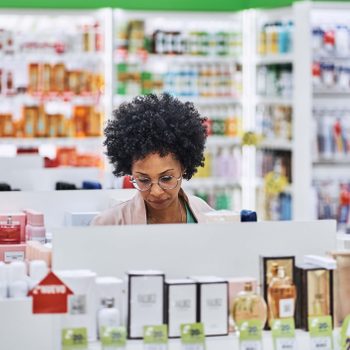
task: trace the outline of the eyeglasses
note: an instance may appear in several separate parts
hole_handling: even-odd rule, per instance
[[[178,186],[178,182],[182,179],[182,175],[178,178],[175,177],[170,175],[166,175],[161,177],[156,182],[152,182],[150,178],[144,177],[130,177],[130,179],[134,187],[138,190],[142,192],[147,191],[151,188],[153,184],[158,184],[158,186],[164,190],[170,190],[174,189]]]

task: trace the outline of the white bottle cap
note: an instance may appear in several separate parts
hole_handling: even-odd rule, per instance
[[[20,261],[15,261],[11,263],[9,267],[9,281],[11,282],[18,281],[22,280],[25,281],[27,276],[26,275],[26,266],[24,262]]]
[[[48,271],[48,268],[46,262],[43,260],[34,260],[30,262],[29,268],[29,272],[30,276],[33,280],[41,282],[40,281],[47,275]]]

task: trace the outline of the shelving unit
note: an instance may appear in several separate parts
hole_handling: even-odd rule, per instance
[[[294,16],[293,11],[291,7],[271,10],[254,10],[250,12],[251,31],[248,39],[255,44],[251,48],[251,59],[245,63],[250,65],[250,98],[251,106],[249,110],[249,115],[244,115],[250,120],[249,127],[259,137],[255,149],[250,149],[252,162],[247,166],[253,169],[250,173],[250,180],[251,186],[249,190],[251,194],[250,207],[255,209],[259,214],[260,219],[275,220],[292,219],[291,202],[293,195],[291,170],[294,166],[292,157],[294,144],[292,129],[294,110],[293,112],[292,79],[294,67],[294,54],[293,50],[294,32]],[[287,176],[289,184],[283,191],[272,194],[267,191],[265,177],[275,172],[275,177]]]
[[[350,51],[346,44],[350,38],[344,35],[349,24],[350,7],[347,3],[325,2],[306,2],[296,3],[293,7],[296,19],[295,52],[295,90],[299,93],[294,97],[295,113],[294,133],[296,138],[294,153],[295,165],[294,169],[295,193],[294,210],[296,220],[333,218],[338,220],[339,229],[343,229],[350,218],[340,214],[349,204],[346,198],[348,192],[350,159],[348,155],[349,150],[347,144],[348,136],[349,82],[343,72],[350,64]]]

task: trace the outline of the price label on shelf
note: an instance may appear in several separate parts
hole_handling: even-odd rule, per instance
[[[143,349],[146,350],[167,350],[168,348],[168,332],[167,325],[156,325],[152,326],[146,326],[144,327],[143,340]]]
[[[205,350],[205,340],[204,325],[201,323],[193,323],[191,324],[182,324],[181,327],[181,338],[182,350]]]
[[[295,346],[295,324],[293,318],[287,318],[285,319],[279,319],[273,320],[272,326],[271,331],[272,329],[272,334],[274,346],[274,350],[296,350]]]
[[[87,350],[88,348],[88,340],[87,329],[85,328],[67,328],[62,330],[62,350]]]
[[[121,349],[125,349],[126,347],[126,331],[125,327],[102,327],[100,330],[100,336],[102,348],[102,350]]]
[[[310,336],[311,346],[311,350],[333,350],[332,316],[324,316],[322,317],[309,317],[308,322]]]
[[[249,320],[241,323],[239,327],[239,332],[240,350],[262,350],[262,324],[260,320]]]
[[[348,315],[343,322],[341,330],[341,350],[350,350],[350,315]]]

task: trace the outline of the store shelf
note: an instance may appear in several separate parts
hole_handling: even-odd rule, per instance
[[[325,53],[314,53],[313,55],[313,59],[317,61],[323,61],[339,63],[349,63],[350,61],[350,57],[348,56],[341,57],[341,56],[328,55]]]
[[[241,186],[240,182],[238,182],[235,180],[231,178],[219,177],[213,177],[203,178],[195,177],[188,181],[183,181],[183,186],[186,188],[197,188],[212,187],[210,188],[219,187],[239,187]]]
[[[69,63],[74,62],[99,61],[103,61],[105,57],[104,52],[90,52],[86,51],[70,52],[61,53],[49,52],[37,52],[23,51],[21,52],[15,52],[12,54],[8,54],[0,53],[0,60],[2,61],[18,59],[19,60],[24,60],[28,62],[32,61],[35,62],[46,60],[52,60],[58,62]]]
[[[181,101],[185,102],[189,101],[194,103],[195,104],[207,105],[216,104],[218,105],[223,104],[241,103],[241,99],[237,97],[231,96],[233,97],[205,97],[185,96],[175,96]],[[136,95],[135,96],[127,95],[114,95],[113,100],[115,106],[117,106],[122,103],[125,102],[130,102]]]
[[[281,139],[265,139],[260,143],[259,143],[257,147],[261,149],[275,150],[288,151],[292,151],[293,146],[292,141]]]
[[[340,166],[349,167],[350,165],[350,157],[339,157],[335,155],[333,155],[332,158],[322,158],[322,157],[313,160],[313,165],[318,166],[331,166],[329,167]]]
[[[224,136],[210,135],[207,139],[207,146],[241,146],[241,142],[242,142],[241,138],[235,137]]]
[[[134,63],[145,62],[146,59],[150,63],[162,61],[168,64],[175,63],[181,64],[198,63],[206,63],[237,64],[242,64],[242,60],[239,56],[238,58],[227,56],[217,56],[213,55],[203,56],[197,55],[199,56],[185,54],[181,55],[165,55],[148,53],[141,55],[133,54],[129,54],[125,57],[116,56],[114,60],[115,63],[124,63],[122,62]]]
[[[239,340],[237,335],[228,335],[230,336],[214,337],[206,337],[206,349],[209,350],[237,350],[242,349],[239,344]],[[310,338],[308,332],[298,331],[296,333],[296,349],[301,349],[306,350],[310,349]],[[272,338],[270,332],[264,332],[263,335],[262,348],[265,350],[274,350]],[[128,350],[142,350],[144,346],[142,341],[128,341],[127,346]],[[168,350],[179,350],[183,348],[179,339],[170,339],[168,345]],[[100,350],[101,346],[99,343],[94,343],[89,346],[89,350]],[[194,350],[197,347],[193,347]]]
[[[260,56],[256,59],[255,63],[258,65],[263,65],[282,64],[292,64],[293,62],[293,54],[291,53],[287,53],[285,54],[280,54],[272,55]]]
[[[333,98],[334,98],[341,97],[339,98],[345,97],[349,98],[350,96],[350,89],[348,90],[341,89],[336,87],[331,87],[327,88],[314,88],[313,91],[314,96],[330,96]]]
[[[7,145],[23,146],[28,147],[30,146],[37,147],[44,145],[67,146],[78,146],[82,145],[87,146],[102,146],[102,141],[103,143],[102,137],[83,137],[79,138],[73,137],[51,138],[48,137],[44,138],[8,138],[0,137],[0,147]]]
[[[278,105],[293,106],[293,98],[291,97],[271,96],[257,96],[256,99],[256,104],[263,104]]]

